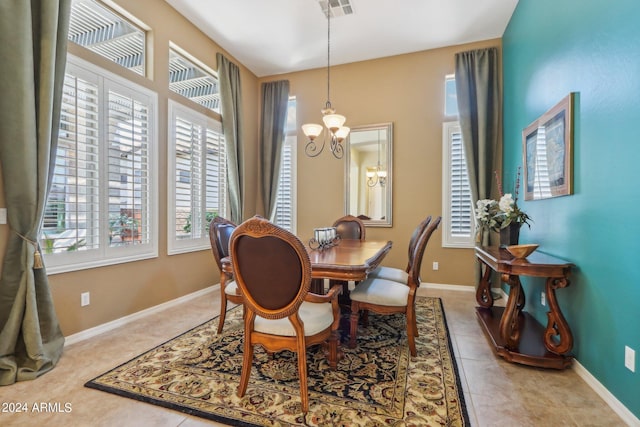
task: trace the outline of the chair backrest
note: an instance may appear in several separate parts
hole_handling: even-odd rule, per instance
[[[219,269],[222,271],[221,259],[230,255],[229,248],[229,244],[231,236],[236,227],[236,224],[220,216],[216,216],[211,221],[209,227],[209,234],[213,255]]]
[[[416,242],[416,246],[412,255],[411,267],[409,273],[409,281],[408,285],[418,287],[420,286],[420,273],[423,257],[427,244],[433,233],[438,227],[441,221],[441,217],[439,216],[430,223]]]
[[[269,319],[277,319],[286,317],[296,312],[310,288],[311,278],[311,263],[304,244],[294,235],[259,216],[255,216],[239,225],[232,235],[230,248],[235,280],[241,290],[246,306],[260,316]]]
[[[364,224],[361,219],[351,215],[347,215],[335,221],[333,225],[336,229],[336,233],[340,236],[341,239],[351,239],[364,241],[365,239],[366,229]]]
[[[417,227],[414,230],[410,239],[408,249],[408,263],[405,272],[409,273],[411,266],[412,258],[416,245],[417,241],[420,236],[424,231],[429,224],[433,216],[429,215],[429,216],[419,223]]]

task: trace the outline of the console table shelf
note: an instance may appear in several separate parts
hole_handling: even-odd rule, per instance
[[[497,247],[476,247],[476,256],[480,262],[483,270],[476,294],[476,299],[479,305],[476,309],[478,319],[484,331],[498,355],[508,361],[537,367],[563,369],[571,365],[573,356],[569,353],[574,343],[570,328],[563,315],[556,299],[555,290],[569,285],[568,277],[571,269],[574,265],[563,260],[541,253],[533,253],[526,259],[516,259],[505,250]],[[546,292],[549,308],[547,325],[543,326],[532,316],[524,311],[525,299],[519,276],[546,277]],[[506,307],[494,307],[490,280],[492,271],[500,273],[502,281],[510,286],[509,299]]]

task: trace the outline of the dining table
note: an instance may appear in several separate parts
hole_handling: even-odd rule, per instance
[[[329,279],[346,282],[351,281],[359,282],[365,279],[370,272],[378,267],[392,247],[392,241],[382,240],[372,240],[340,239],[336,245],[319,249],[313,249],[305,244],[311,262],[312,272],[312,279],[311,292],[320,294],[324,293],[324,284],[322,279]],[[223,271],[231,275],[234,274],[230,257],[226,257],[221,260]]]

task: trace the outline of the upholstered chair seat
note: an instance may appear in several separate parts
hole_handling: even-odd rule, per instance
[[[350,295],[352,301],[357,301],[363,303],[400,307],[407,305],[409,293],[409,288],[406,283],[401,283],[396,281],[377,278],[369,278],[359,283],[351,292]]]
[[[239,288],[235,280],[233,280],[226,283],[224,291],[227,296],[238,296],[240,295]]]
[[[331,327],[333,320],[333,315],[331,303],[320,304],[307,302],[305,301],[300,305],[298,314],[304,325],[304,336],[313,336]],[[266,319],[256,315],[254,330],[266,334],[282,336],[296,336],[296,332],[291,322],[288,318],[272,319]]]

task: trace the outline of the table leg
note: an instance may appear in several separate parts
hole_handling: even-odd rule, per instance
[[[554,291],[558,288],[563,288],[569,286],[570,282],[565,278],[548,278],[546,284],[546,292],[550,310],[547,314],[548,321],[544,336],[544,343],[547,349],[552,352],[561,355],[569,352],[573,345],[573,338],[570,328],[561,311]]]
[[[520,315],[525,303],[525,296],[518,276],[514,275],[502,274],[502,280],[510,286],[509,298],[499,325],[500,336],[504,340],[506,349],[514,350],[518,348],[520,337]]]
[[[492,270],[490,267],[480,260],[479,260],[481,271],[481,278],[479,282],[478,287],[476,291],[476,300],[481,307],[487,308],[493,306],[493,297],[491,293],[491,282],[490,278]]]

